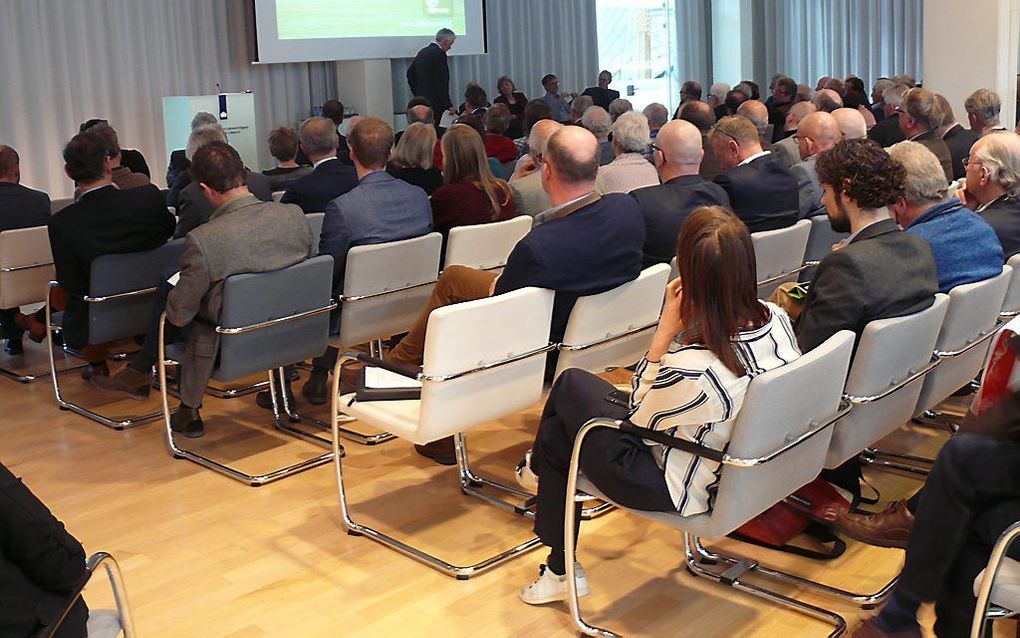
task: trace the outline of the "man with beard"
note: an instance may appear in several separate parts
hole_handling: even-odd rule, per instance
[[[859,337],[868,323],[874,320],[908,315],[930,307],[939,288],[937,271],[931,248],[923,238],[901,231],[887,209],[904,197],[905,169],[874,142],[866,140],[843,140],[833,148],[820,154],[816,163],[818,178],[823,190],[822,202],[834,231],[852,234],[820,262],[795,328],[800,349],[806,353],[840,330],[851,330]]]

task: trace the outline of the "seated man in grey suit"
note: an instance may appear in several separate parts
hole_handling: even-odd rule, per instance
[[[825,213],[821,202],[822,190],[819,184],[816,168],[816,161],[819,153],[831,149],[841,138],[841,132],[833,115],[825,112],[816,112],[808,115],[800,123],[796,137],[800,156],[803,161],[795,164],[790,169],[798,183],[799,197],[799,217],[802,219]]]
[[[513,175],[509,181],[516,211],[520,214],[525,214],[533,217],[553,207],[549,197],[543,188],[541,178],[541,167],[544,153],[550,137],[563,125],[553,120],[542,120],[532,126],[528,141],[529,153],[519,161]]]
[[[215,327],[219,319],[224,281],[231,275],[275,271],[303,261],[315,254],[310,227],[299,207],[260,201],[251,194],[244,182],[245,169],[238,153],[225,142],[215,141],[201,147],[192,155],[190,171],[213,209],[210,220],[187,234],[178,283],[161,282],[151,324],[141,350],[134,361],[114,376],[96,382],[102,389],[126,393],[135,399],[148,396],[152,380],[152,369],[158,354],[158,318],[165,308],[168,323],[187,332],[187,350],[181,367],[180,406],[170,421],[173,430],[191,438],[203,436],[204,428],[199,411],[208,380],[214,368],[219,343]]]
[[[347,252],[355,246],[396,241],[420,236],[432,231],[432,210],[424,190],[393,177],[385,171],[395,135],[389,124],[376,118],[365,118],[358,121],[348,135],[351,156],[358,176],[358,186],[329,203],[326,209],[319,246],[319,254],[331,254],[334,259],[333,291],[336,295],[343,291]],[[301,391],[312,404],[324,404],[328,398],[327,384],[329,371],[333,368],[338,352],[331,346],[324,355],[315,359],[313,371]],[[332,329],[339,331],[339,315],[334,312]],[[272,407],[267,395],[259,403],[264,407]]]
[[[183,238],[192,230],[208,221],[213,212],[213,207],[204,195],[199,183],[192,178],[189,183],[181,190],[178,197],[176,211],[178,219],[173,238]],[[226,143],[226,135],[222,128],[217,124],[202,127],[192,132],[189,137],[188,148],[188,156],[193,157],[200,148],[213,142]],[[261,174],[244,168],[244,182],[249,192],[261,201],[272,201],[272,191],[267,177]]]

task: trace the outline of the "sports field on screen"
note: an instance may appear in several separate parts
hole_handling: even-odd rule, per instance
[[[438,30],[445,27],[453,29],[456,34],[466,33],[464,0],[276,0],[278,35],[280,40],[385,36],[434,36]]]

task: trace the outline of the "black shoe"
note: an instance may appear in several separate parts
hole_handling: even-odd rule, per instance
[[[312,405],[322,405],[327,402],[329,393],[328,386],[329,377],[328,373],[313,370],[310,375],[308,380],[302,388],[302,393]]]
[[[300,374],[297,369],[293,366],[285,366],[284,368],[285,378],[287,382],[293,382],[299,380]]]
[[[193,408],[180,404],[177,410],[171,417],[171,429],[175,432],[179,433],[189,438],[201,438],[204,434],[204,426],[198,408]]]
[[[273,403],[270,391],[267,390],[257,393],[256,398],[256,402],[259,407],[268,410],[273,410]],[[296,404],[296,400],[291,388],[291,384],[288,379],[286,386],[286,395],[289,406],[293,409]],[[279,407],[282,413],[284,411],[282,403]]]
[[[456,465],[457,461],[455,451],[454,437],[450,436],[424,445],[414,445],[415,451],[420,455],[430,459],[441,465],[449,466]]]
[[[24,353],[22,339],[18,338],[19,339],[6,339],[4,347],[5,352],[11,355],[21,355]]]

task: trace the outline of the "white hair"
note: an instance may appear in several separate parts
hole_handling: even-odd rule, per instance
[[[191,130],[193,131],[203,126],[213,124],[219,124],[216,116],[208,112],[198,112],[193,118],[191,122]]]
[[[899,107],[902,105],[903,97],[906,91],[910,88],[902,84],[897,84],[892,87],[885,90],[882,95],[884,102],[894,107]]]
[[[726,83],[720,82],[712,84],[709,90],[709,95],[710,95],[716,98],[721,102],[725,101],[726,94],[730,91],[730,86]]]
[[[988,168],[991,180],[999,184],[1012,196],[1020,196],[1020,136],[1007,132],[989,134],[982,138],[980,146],[976,151],[972,151],[971,155],[979,158],[984,166]]]
[[[609,134],[611,123],[610,116],[606,110],[598,106],[592,106],[587,109],[582,116],[582,126],[590,132],[597,138],[604,138]]]
[[[632,111],[633,107],[630,101],[623,98],[618,98],[610,102],[608,110],[610,117],[614,121],[620,116],[625,113]]]
[[[948,184],[945,174],[937,157],[925,146],[917,142],[903,141],[891,146],[888,151],[890,157],[905,168],[904,197],[908,204],[915,206],[937,203],[946,199]]]
[[[443,28],[438,31],[436,35],[435,41],[440,44],[448,42],[453,42],[456,38],[456,34],[451,30],[447,28]]]
[[[984,127],[993,126],[1000,124],[1001,99],[996,92],[985,89],[978,89],[971,94],[965,101],[965,108],[968,114],[974,114]]]
[[[612,126],[613,144],[624,152],[630,152],[641,153],[645,151],[650,143],[650,132],[647,118],[642,114],[630,111],[621,115]]]
[[[224,129],[217,123],[200,126],[190,134],[186,150],[186,155],[187,159],[191,160],[197,150],[213,142],[226,142],[227,138]]]

